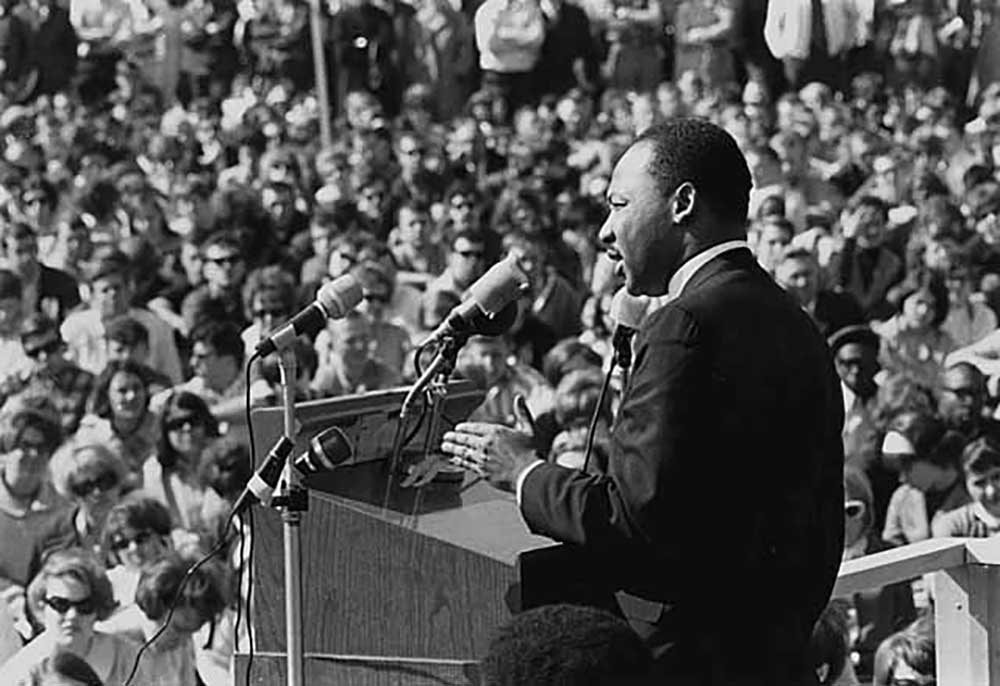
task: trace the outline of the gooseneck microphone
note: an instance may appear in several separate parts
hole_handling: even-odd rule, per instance
[[[502,323],[501,313],[508,314],[507,308],[528,288],[529,278],[513,255],[509,255],[492,267],[469,288],[469,295],[464,301],[452,309],[440,326],[422,343],[423,347],[449,337],[479,335],[498,335],[509,329],[513,322]],[[516,318],[516,311],[512,312]]]
[[[287,460],[294,447],[294,442],[286,436],[282,436],[269,452],[262,465],[254,474],[232,509],[232,516],[236,516],[256,501],[269,506]],[[310,441],[308,451],[294,459],[291,466],[302,476],[331,471],[339,465],[352,457],[354,451],[346,436],[339,427],[332,427],[315,435]]]
[[[328,320],[342,318],[359,304],[363,297],[361,284],[353,274],[346,274],[326,284],[318,290],[315,301],[297,314],[286,324],[257,344],[256,352],[262,357],[286,348],[301,335],[314,335],[322,329]]]

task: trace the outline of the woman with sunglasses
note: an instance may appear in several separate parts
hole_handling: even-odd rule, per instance
[[[135,591],[143,568],[163,558],[171,549],[170,537],[172,522],[169,510],[159,500],[136,491],[112,508],[107,517],[102,535],[102,547],[110,566],[107,573],[112,586],[114,598],[120,608],[131,606],[135,601]]]
[[[881,642],[896,629],[914,620],[916,616],[910,584],[903,582],[856,594],[843,599],[847,602],[851,641],[850,652],[858,659],[849,660],[848,668],[853,670],[863,682],[871,679],[875,652]],[[874,497],[869,480],[861,470],[848,465],[844,473],[844,487],[845,497],[844,512],[845,532],[843,561],[848,561],[892,547],[881,540],[880,533],[874,526]]]
[[[175,526],[188,531],[204,529],[202,510],[205,498],[205,486],[197,476],[202,452],[211,439],[219,435],[217,422],[200,396],[180,390],[170,396],[163,407],[159,424],[159,436],[155,453],[144,462],[142,473],[145,492],[167,506],[171,518]]]
[[[82,549],[76,548],[56,552],[50,555],[28,589],[28,602],[33,614],[43,626],[43,631],[0,668],[4,683],[13,686],[29,686],[38,682],[50,658],[63,651],[70,652],[84,659],[105,684],[123,684],[131,671],[139,646],[129,639],[100,632],[95,629],[96,622],[109,616],[114,607],[111,586],[102,566],[94,556]],[[149,674],[141,663],[133,683],[150,684]]]
[[[69,501],[72,507],[71,521],[73,526],[57,540],[50,541],[49,549],[79,547],[98,553],[100,549],[100,537],[107,517],[111,509],[119,500],[124,488],[128,472],[125,464],[119,454],[103,444],[75,438],[59,448],[51,460],[50,471],[55,489]]]

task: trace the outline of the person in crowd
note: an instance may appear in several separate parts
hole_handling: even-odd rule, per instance
[[[48,475],[50,458],[62,440],[61,425],[57,412],[49,400],[43,396],[23,395],[7,403],[0,412],[0,471],[0,539],[5,543],[0,549],[0,599],[13,624],[24,637],[31,637],[32,633],[26,612],[25,591],[30,580],[38,572],[50,533],[62,526],[63,532],[70,529],[67,506],[53,487]]]
[[[599,61],[599,48],[595,40],[590,20],[583,8],[576,4],[562,0],[546,0],[539,3],[545,20],[545,34],[540,56],[535,68],[534,78],[541,94],[561,95],[574,88],[581,88],[586,91],[595,91],[598,77]]]
[[[150,355],[149,332],[139,321],[127,314],[110,319],[105,325],[105,340],[106,350],[105,355],[109,363],[118,362],[131,362],[144,368],[148,379],[151,393],[155,393],[170,387],[172,383],[170,379],[148,365]]]
[[[205,283],[187,295],[182,305],[182,314],[187,333],[191,331],[204,321],[211,320],[217,321],[226,320],[242,323],[244,317],[239,296],[246,275],[241,245],[234,237],[224,233],[210,237],[202,246],[202,255]]]
[[[103,566],[93,554],[83,549],[75,548],[53,552],[28,588],[28,602],[43,629],[40,634],[0,667],[7,683],[17,686],[32,686],[50,664],[46,662],[61,651],[68,651],[83,659],[105,684],[126,683],[138,654],[139,645],[128,639],[95,631],[95,623],[108,617],[114,609],[114,600],[110,583]],[[152,674],[140,663],[135,678],[141,683],[151,683]]]
[[[734,13],[731,5],[713,0],[684,0],[678,4],[674,20],[676,34],[674,68],[677,76],[691,70],[698,74],[705,83],[716,87],[727,85],[735,79],[735,70],[730,40],[734,27]]]
[[[954,350],[954,343],[948,334],[940,328],[948,313],[948,297],[946,288],[938,275],[925,271],[900,286],[895,295],[898,304],[896,314],[887,321],[875,324],[873,328],[882,340],[880,363],[889,373],[902,373],[930,388],[937,388],[947,355]]]
[[[540,58],[545,36],[545,19],[538,0],[485,0],[475,12],[474,21],[476,47],[479,53],[479,65],[482,71],[483,85],[500,93],[505,101],[507,111],[512,113],[522,105],[530,103],[538,92],[533,80],[534,70]]]
[[[392,91],[392,87],[396,85],[396,73],[400,66],[392,15],[369,0],[348,0],[330,19],[330,39],[334,49],[334,62],[336,66],[335,101],[344,107],[350,93],[357,91],[366,92],[376,96],[384,109],[394,115],[398,110],[400,94]]]
[[[852,682],[857,678],[853,676],[853,670],[848,657],[848,644],[850,637],[848,614],[844,603],[834,600],[827,605],[814,626],[808,649],[811,663],[816,675],[816,679],[821,686],[834,686],[845,676]]]
[[[956,347],[960,349],[975,344],[998,329],[998,317],[986,303],[983,295],[973,292],[973,282],[971,268],[963,258],[949,256],[945,269],[945,278],[949,296],[949,311],[941,327],[952,339]]]
[[[180,359],[172,328],[147,309],[131,306],[132,281],[130,260],[118,250],[110,250],[97,257],[88,271],[87,278],[91,292],[87,307],[68,314],[61,328],[61,334],[68,347],[67,357],[84,369],[95,374],[101,374],[107,363],[105,340],[105,324],[113,318],[127,314],[141,323],[148,330],[150,351],[149,366],[169,378],[173,384],[182,380]]]
[[[890,686],[894,684],[935,684],[937,675],[936,668],[935,627],[932,613],[927,613],[916,620],[909,626],[898,631],[888,638],[880,645],[876,659],[876,671],[873,683],[879,686]]]
[[[882,445],[883,460],[899,468],[901,483],[890,497],[881,538],[893,547],[930,538],[932,523],[935,518],[965,505],[969,500],[960,471],[959,460],[966,440],[961,435],[947,430],[942,421],[934,415],[916,412],[903,412],[892,421]]]
[[[877,390],[875,378],[879,370],[878,356],[879,338],[868,326],[857,324],[840,329],[828,339],[837,372],[841,381],[845,415],[843,438],[846,463],[856,465],[863,470],[867,470],[878,456],[877,436],[878,432],[874,415]]]
[[[561,604],[542,606],[517,615],[497,631],[482,661],[484,686],[506,686],[516,684],[531,686],[554,683],[576,686],[587,684],[619,684],[626,686],[644,684],[649,677],[652,659],[648,650],[623,620],[604,610],[573,605]]]
[[[116,606],[115,614],[134,604],[137,586],[143,569],[161,559],[172,549],[171,536],[173,525],[169,510],[161,501],[137,491],[125,497],[110,510],[104,524],[101,548],[108,559],[109,567],[107,572]]]
[[[76,431],[85,412],[87,403],[94,386],[95,376],[64,358],[65,346],[60,334],[58,322],[41,315],[34,315],[25,319],[21,326],[21,340],[24,351],[34,364],[31,370],[18,376],[9,377],[0,394],[0,406],[21,394],[47,397],[52,401],[60,415],[64,435],[72,435]]]
[[[15,223],[3,231],[4,253],[6,264],[20,279],[22,287],[22,312],[25,317],[34,313],[43,314],[60,322],[81,302],[78,285],[75,279],[65,272],[39,262],[37,233],[32,227],[24,223]]]
[[[994,438],[981,437],[968,444],[962,454],[962,467],[965,483],[971,502],[964,506],[941,515],[932,525],[932,537],[967,537],[986,538],[1000,533],[1000,448]]]
[[[941,417],[949,428],[960,433],[970,441],[986,435],[1000,440],[1000,424],[995,420],[984,415],[987,396],[986,381],[981,372],[970,363],[958,362],[948,367],[942,374],[937,408]]]
[[[4,359],[4,368],[0,375],[0,379],[7,377],[11,378],[10,383],[15,384],[22,375],[30,373],[31,361],[26,354],[19,336],[19,331],[23,317],[23,290],[20,278],[14,273],[5,269],[0,269],[0,359]]]
[[[773,275],[782,254],[790,244],[794,235],[794,228],[790,221],[782,216],[771,216],[765,218],[757,230],[755,252],[758,262],[765,271]]]
[[[854,594],[841,600],[846,604],[852,628],[849,650],[852,670],[862,680],[870,679],[874,670],[874,655],[881,641],[916,618],[910,583],[902,582]],[[874,496],[868,478],[858,469],[847,466],[844,475],[845,499],[844,509],[845,527],[844,562],[890,548],[875,527]]]
[[[397,226],[390,234],[388,243],[400,270],[432,278],[442,273],[445,268],[446,253],[440,242],[434,240],[429,207],[421,201],[410,201],[401,204],[398,214]],[[400,155],[410,155],[409,148],[403,148],[401,143]]]
[[[389,367],[385,362],[374,357],[375,342],[371,323],[363,313],[351,311],[344,317],[328,324],[330,349],[324,365],[318,368],[312,383],[313,391],[321,397],[331,397],[394,387],[402,381],[401,370]]]
[[[511,358],[511,343],[503,335],[493,337],[473,336],[460,353],[457,366],[460,373],[488,392],[485,400],[469,417],[475,420],[497,422],[513,427],[517,420],[515,413],[515,398],[519,395],[523,396],[533,417],[537,418],[552,411],[554,398],[552,389],[539,372],[528,365]]]
[[[553,418],[558,432],[553,439],[549,454],[549,460],[568,468],[582,469],[586,466],[590,471],[599,472],[606,468],[612,420],[611,397],[605,396],[601,402],[600,394],[604,376],[598,367],[571,371],[561,378],[555,387]],[[598,412],[598,422],[595,428],[594,453],[586,465],[587,436],[594,412]]]
[[[38,683],[42,686],[104,686],[103,682],[87,661],[73,653],[64,651],[58,651],[53,655],[43,660],[39,670]]]
[[[425,306],[433,301],[437,292],[446,291],[463,297],[471,285],[486,271],[486,234],[470,231],[461,231],[452,238],[446,268],[442,274],[427,285],[424,300]]]
[[[155,453],[146,460],[142,467],[143,490],[167,506],[175,526],[186,531],[194,532],[205,528],[202,513],[206,492],[198,474],[202,451],[210,441],[219,435],[218,424],[205,402],[197,395],[183,391],[172,393],[165,402],[159,418],[160,431]]]
[[[251,323],[240,333],[244,344],[245,357],[252,355],[258,344],[264,337],[293,314],[297,301],[294,279],[287,271],[277,265],[272,265],[252,271],[243,286],[242,299],[244,314]]]
[[[215,514],[219,517],[228,517],[231,508],[242,493],[253,472],[252,465],[246,444],[227,435],[210,443],[202,453],[202,459],[198,469],[199,477],[206,489],[210,489],[221,499],[220,508]],[[225,533],[220,530],[226,521],[219,521],[215,534],[217,538]],[[206,497],[206,505],[214,498]],[[210,536],[212,531],[206,531],[204,536]],[[206,522],[211,518],[206,516]]]
[[[863,324],[863,314],[860,306],[850,294],[823,288],[820,281],[822,276],[815,254],[803,248],[790,247],[781,254],[774,271],[776,281],[789,292],[810,315],[824,336],[829,337],[847,326]]]

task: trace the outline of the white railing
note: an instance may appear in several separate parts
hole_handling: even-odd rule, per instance
[[[1000,686],[1000,536],[987,539],[934,539],[862,557],[842,564],[834,590],[834,596],[846,595],[932,574],[933,584],[937,678],[938,686]]]

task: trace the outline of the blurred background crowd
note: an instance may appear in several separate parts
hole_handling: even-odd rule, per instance
[[[244,420],[244,364],[262,336],[309,302],[321,284],[352,270],[365,288],[361,307],[297,346],[299,398],[324,398],[397,386],[413,378],[413,344],[437,326],[475,280],[504,254],[515,253],[531,279],[508,335],[473,339],[462,352],[458,372],[489,390],[477,418],[513,424],[515,395],[525,395],[552,461],[581,467],[589,418],[598,409],[595,470],[605,458],[616,394],[597,407],[614,326],[610,302],[621,281],[596,241],[612,164],[637,133],[663,118],[694,114],[718,122],[740,143],[753,173],[749,239],[760,264],[810,313],[830,343],[845,396],[845,559],[935,536],[985,536],[1000,533],[1000,330],[1000,4],[995,0],[497,0],[332,0],[317,7],[290,0],[2,0],[0,18],[0,599],[0,658],[6,684],[90,667],[107,684],[124,683],[140,642],[160,628],[185,568],[219,540],[221,524],[250,474]],[[825,683],[891,682],[933,673],[933,636],[921,615],[933,602],[922,579],[835,601],[817,629],[817,661]],[[235,549],[201,570],[186,587],[169,628],[139,664],[143,684],[231,684],[237,571],[246,560]],[[317,19],[332,114],[332,144],[321,146],[309,13]],[[251,371],[249,393],[256,407],[278,402],[278,369],[267,359]]]

